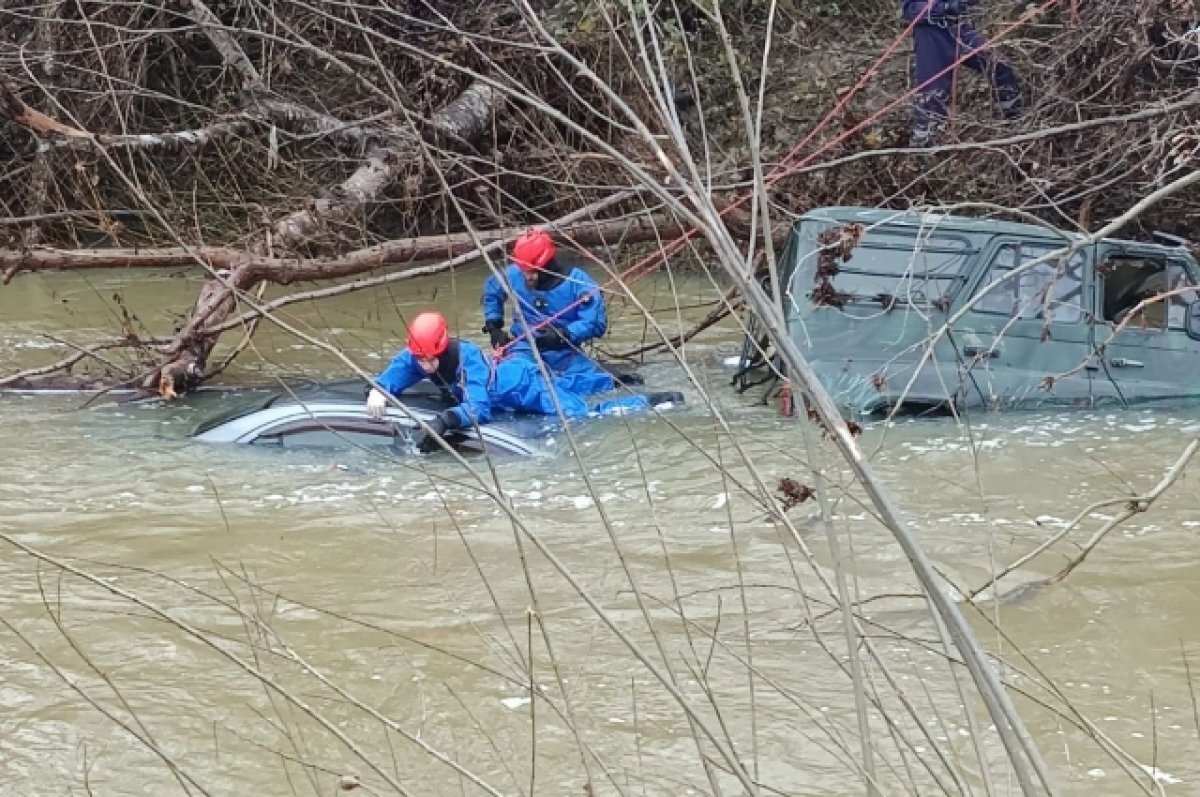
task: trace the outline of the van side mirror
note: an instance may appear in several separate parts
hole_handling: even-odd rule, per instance
[[[1193,340],[1200,340],[1200,300],[1194,300],[1187,307],[1185,325],[1186,334]]]

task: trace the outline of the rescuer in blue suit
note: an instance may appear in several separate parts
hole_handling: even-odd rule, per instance
[[[545,363],[561,385],[582,396],[612,390],[616,379],[578,348],[588,341],[599,338],[606,333],[608,321],[604,300],[596,282],[582,269],[565,267],[557,261],[555,244],[546,232],[534,229],[518,238],[513,245],[510,264],[504,269],[503,280],[491,275],[485,284],[482,301],[485,333],[490,336],[492,347],[506,356],[534,360],[532,345],[536,345]],[[514,311],[511,329],[505,330],[505,302],[514,295],[521,312]],[[532,334],[532,344],[526,333],[527,327]]]
[[[1022,98],[1019,82],[1011,66],[992,49],[985,49],[987,41],[970,23],[968,15],[976,0],[902,0],[902,14],[907,21],[918,20],[913,28],[915,71],[915,86],[919,87],[913,101],[910,145],[924,147],[935,143],[945,123],[956,72],[952,65],[966,54],[972,53],[961,63],[987,76],[992,86],[993,95],[999,114],[1006,119],[1016,118],[1022,110]]]
[[[446,319],[438,313],[427,312],[417,315],[408,327],[408,346],[398,353],[376,380],[386,392],[396,396],[426,378],[451,395],[459,404],[445,410],[427,423],[433,433],[423,432],[416,444],[423,453],[437,450],[439,437],[448,431],[491,422],[493,409],[551,415],[557,414],[555,397],[565,417],[573,418],[624,411],[636,411],[669,401],[682,401],[682,394],[668,393],[624,396],[589,407],[585,400],[555,380],[548,386],[535,362],[520,357],[492,362],[475,343],[450,336]],[[366,405],[368,414],[379,420],[385,416],[388,400],[384,393],[372,387]]]

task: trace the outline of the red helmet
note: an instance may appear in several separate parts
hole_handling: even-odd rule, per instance
[[[540,229],[535,228],[517,238],[513,245],[511,259],[522,271],[529,272],[542,269],[555,257],[556,249],[554,242],[547,233]]]
[[[408,348],[416,357],[439,357],[449,346],[450,338],[447,322],[441,314],[436,312],[423,312],[415,317],[408,326]]]

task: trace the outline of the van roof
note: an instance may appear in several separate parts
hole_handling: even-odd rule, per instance
[[[1083,233],[1060,230],[1043,225],[1010,221],[997,218],[981,218],[956,215],[935,210],[903,210],[854,206],[832,206],[812,209],[798,218],[795,225],[807,220],[842,223],[851,222],[870,226],[886,223],[890,226],[906,226],[971,234],[1006,235],[1055,241],[1078,240],[1085,237]],[[1104,239],[1110,241],[1148,246],[1167,251],[1174,248],[1150,243]]]

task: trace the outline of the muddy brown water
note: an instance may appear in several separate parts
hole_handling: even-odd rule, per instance
[[[174,405],[82,406],[79,396],[0,397],[0,530],[7,536],[0,562],[0,795],[331,794],[351,775],[373,793],[550,795],[743,793],[720,750],[730,748],[770,794],[862,794],[853,691],[845,674],[842,625],[799,545],[831,579],[833,561],[811,502],[791,511],[799,541],[769,519],[753,481],[809,480],[800,427],[726,387],[737,331],[729,324],[688,346],[685,359],[715,410],[675,362],[657,358],[643,369],[655,384],[686,391],[689,405],[655,417],[598,419],[557,437],[549,457],[459,464],[442,457],[392,459],[362,451],[277,451],[193,444],[186,432],[225,399],[209,394]],[[1016,700],[1063,795],[1200,792],[1200,740],[1189,678],[1200,654],[1197,475],[1189,471],[1159,504],[1116,529],[1066,581],[971,616],[983,644],[1005,657]],[[1033,412],[869,426],[862,441],[933,562],[959,588],[971,588],[1045,539],[1092,502],[1150,488],[1200,427],[1197,411]],[[972,727],[900,549],[877,523],[826,444],[817,457],[833,484],[835,522],[864,624],[887,666],[867,667],[893,726],[871,714],[882,793],[986,793],[973,752],[976,733],[988,754],[995,793],[1019,793],[1000,763],[1003,749],[976,700]],[[5,373],[61,355],[50,335],[83,344],[116,330],[114,292],[149,330],[167,332],[196,285],[180,274],[21,277],[0,292],[0,363]],[[290,310],[288,316],[375,372],[393,351],[401,316],[433,303],[478,340],[478,273]],[[344,365],[305,342],[268,327],[224,382],[258,384],[275,376],[342,377]],[[1080,530],[1007,582],[1008,587],[1053,574],[1118,505],[1090,512]],[[673,310],[667,280],[640,284],[639,295],[671,330],[705,309]],[[611,349],[638,342],[644,328],[631,306],[615,305]],[[688,306],[714,293],[702,277],[680,277],[674,286]],[[1092,738],[1100,734],[1127,753],[1132,779]],[[914,707],[914,717],[901,710],[897,688]]]

